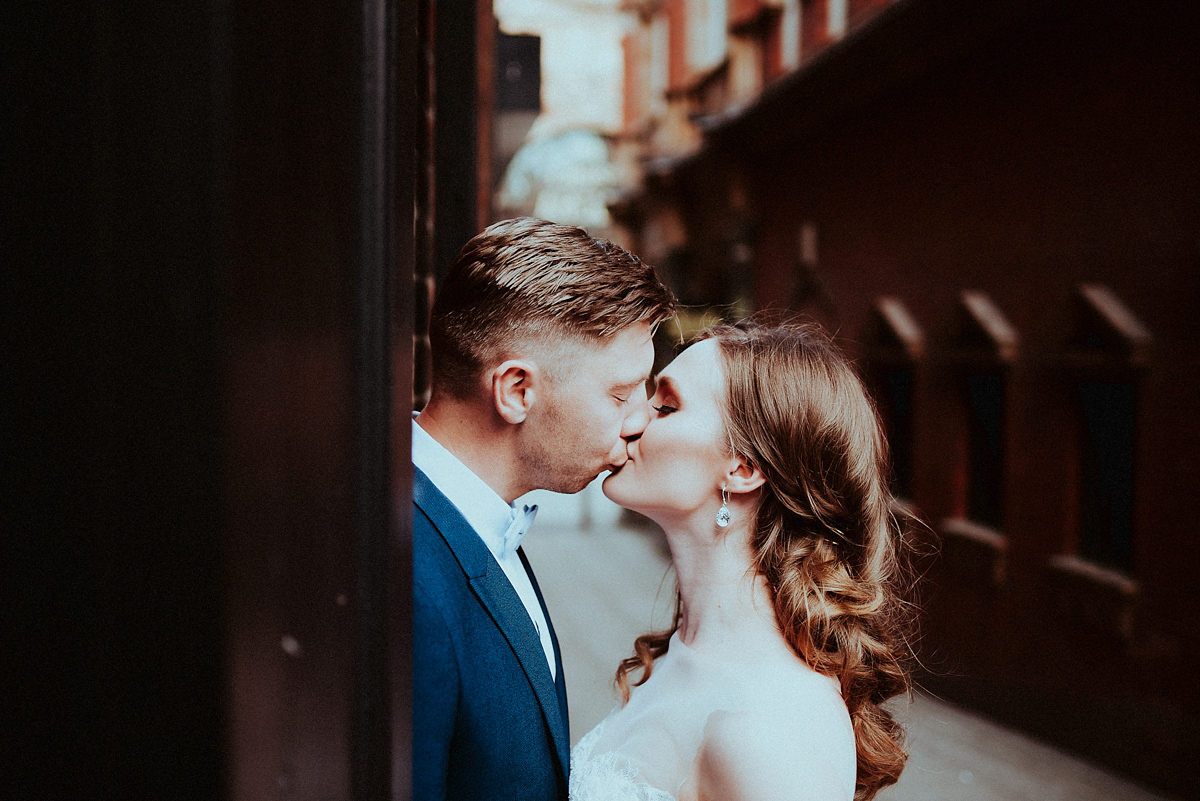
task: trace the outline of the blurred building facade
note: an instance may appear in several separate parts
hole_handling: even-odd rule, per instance
[[[1196,793],[1188,767],[1200,754],[1200,693],[1186,670],[1200,658],[1200,545],[1194,505],[1200,494],[1200,383],[1197,379],[1200,295],[1200,14],[1192,4],[1018,0],[648,0],[626,4],[637,21],[624,41],[624,126],[613,147],[624,174],[636,176],[610,208],[626,242],[665,272],[685,302],[698,309],[803,311],[827,325],[860,362],[889,431],[897,489],[937,534],[938,552],[923,583],[927,620],[922,646],[927,686],[1174,793]]]
[[[625,178],[618,173],[610,144],[623,128],[622,41],[635,22],[619,0],[496,0],[491,4],[499,28],[497,56],[521,44],[538,50],[521,60],[510,56],[496,59],[497,127],[493,134],[497,180],[492,202],[494,219],[528,215],[581,226],[597,236],[606,237],[612,234],[608,207]],[[501,92],[507,85],[533,84],[538,98],[532,116],[513,113]]]

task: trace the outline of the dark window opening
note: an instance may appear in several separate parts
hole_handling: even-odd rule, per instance
[[[1079,555],[1089,560],[1127,571],[1131,568],[1133,539],[1132,511],[1133,491],[1134,425],[1136,390],[1132,384],[1112,382],[1084,381],[1078,384],[1081,414],[1080,505]]]
[[[1003,377],[996,374],[967,375],[966,382],[969,411],[969,437],[967,511],[969,519],[996,528],[1001,528],[1003,507],[1004,427],[1005,386]]]
[[[527,35],[512,35],[498,33],[495,41],[496,65],[495,85],[496,111],[540,111],[540,37]]]
[[[876,403],[889,447],[892,491],[899,497],[912,498],[913,484],[913,442],[914,438],[913,405],[913,374],[911,369],[906,367],[878,367],[874,372],[872,383]]]

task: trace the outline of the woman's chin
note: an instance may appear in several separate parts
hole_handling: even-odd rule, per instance
[[[609,473],[604,479],[602,483],[602,492],[608,499],[620,505],[620,501],[614,497],[613,488],[613,484],[617,482],[618,476],[621,474],[619,469]],[[615,494],[620,495],[619,491]]]
[[[628,502],[626,494],[622,491],[624,482],[622,478],[621,469],[610,473],[603,481],[602,486],[603,494],[611,501],[619,506],[628,509],[632,509]]]

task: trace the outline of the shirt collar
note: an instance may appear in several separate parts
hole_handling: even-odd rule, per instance
[[[537,510],[536,505],[519,507],[507,503],[488,485],[419,425],[414,411],[412,426],[412,461],[459,511],[499,562],[514,553]]]

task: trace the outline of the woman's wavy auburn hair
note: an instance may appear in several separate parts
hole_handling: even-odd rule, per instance
[[[801,324],[770,326],[747,322],[711,328],[698,337],[718,340],[726,382],[726,428],[733,450],[765,475],[751,540],[755,568],[768,582],[778,626],[796,653],[813,669],[837,679],[853,723],[857,752],[856,801],[865,801],[898,779],[908,757],[903,746],[903,729],[881,702],[910,690],[912,655],[910,638],[914,607],[906,600],[911,549],[888,487],[887,448],[875,411],[855,370],[817,327]],[[675,623],[669,631],[650,633],[636,639],[633,656],[622,661],[615,680],[625,700],[629,700],[631,671],[642,670],[635,687],[648,679],[655,659],[667,652],[669,640],[680,623],[677,594]]]

